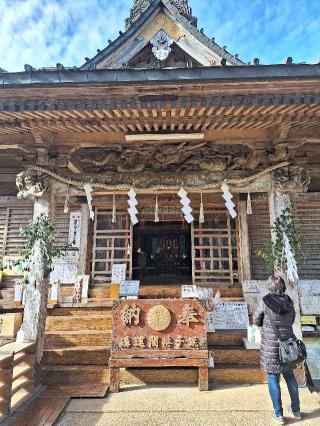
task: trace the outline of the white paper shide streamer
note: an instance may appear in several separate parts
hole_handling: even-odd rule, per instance
[[[137,219],[138,211],[136,207],[138,204],[138,200],[137,202],[136,195],[137,195],[134,189],[132,187],[128,193],[129,198],[128,201],[129,208],[128,211],[130,218],[132,224],[135,225],[138,223],[138,217]]]
[[[203,199],[202,192],[201,195],[200,207],[199,218],[199,223],[203,224],[205,221],[204,212]]]
[[[290,282],[292,282],[299,279],[297,268],[297,264],[295,258],[294,252],[293,252],[291,247],[290,242],[286,234],[284,232],[283,236],[284,242],[284,254],[286,258],[287,264],[287,277]]]
[[[191,213],[193,211],[190,205],[191,204],[191,200],[189,199],[187,195],[188,195],[187,191],[184,189],[182,187],[178,193],[178,196],[181,198],[180,203],[182,204],[183,208],[181,209],[183,213],[185,219],[188,224],[192,223],[194,220],[194,218]]]
[[[159,210],[158,195],[156,195],[155,210],[154,222],[157,223],[160,221],[159,216]]]
[[[226,202],[225,204],[230,214],[230,215],[234,220],[237,215],[237,213],[235,210],[235,205],[232,200],[233,196],[230,191],[229,188],[229,187],[225,182],[223,183],[222,184],[221,189],[223,193],[223,197]]]
[[[116,205],[115,194],[113,194],[113,200],[112,215],[112,223],[116,223],[117,219]]]
[[[95,215],[93,210],[92,203],[92,197],[91,192],[92,194],[93,190],[92,186],[88,183],[84,184],[84,190],[86,194],[87,201],[90,214],[91,221],[92,220],[94,220]]]
[[[252,207],[251,196],[249,192],[247,195],[247,213],[248,215],[252,215],[253,214],[252,209]]]

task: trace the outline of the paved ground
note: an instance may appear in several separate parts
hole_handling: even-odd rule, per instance
[[[214,388],[208,392],[199,392],[196,387],[175,387],[129,386],[125,388],[118,394],[112,395],[105,399],[72,400],[60,417],[57,423],[58,426],[69,426],[73,425],[82,426],[161,426],[224,426],[233,425],[268,426],[274,423],[271,418],[272,412],[266,385],[254,385],[250,386],[230,386],[222,388]],[[291,419],[287,409],[285,413],[288,424],[298,423],[305,426],[309,425],[320,426],[320,395],[311,393],[304,389],[300,394],[304,416],[303,420],[298,422]],[[284,388],[283,393],[284,408],[289,404],[288,395]]]

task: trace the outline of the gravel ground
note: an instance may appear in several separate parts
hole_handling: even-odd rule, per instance
[[[133,386],[123,387],[122,393],[110,395],[107,399],[73,399],[61,415],[57,423],[58,426],[91,426],[95,425],[118,426],[161,426],[165,425],[182,426],[230,426],[235,425],[268,426],[273,424],[272,417],[272,410],[266,385],[254,385],[250,386],[231,386],[220,388],[214,388],[208,392],[199,392],[196,387],[150,386]],[[285,409],[287,424],[298,423],[305,426],[320,426],[320,396],[303,389],[300,393],[303,414],[303,420],[298,422],[292,419]],[[283,406],[287,407],[289,403],[287,391],[283,388]]]

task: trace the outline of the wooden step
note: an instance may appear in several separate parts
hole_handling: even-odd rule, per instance
[[[93,306],[89,303],[80,307],[65,306],[57,307],[53,308],[50,312],[50,316],[69,316],[84,317],[94,315],[99,315],[104,316],[112,310],[113,302],[106,302],[108,306]]]
[[[236,346],[232,347],[232,346],[228,347],[218,346],[216,347],[209,347],[209,350],[214,353],[214,357],[215,367],[222,364],[227,365],[247,365],[252,366],[259,367],[260,357],[260,350],[246,350],[245,348]]]
[[[45,349],[52,349],[69,347],[78,346],[101,346],[107,348],[111,346],[111,332],[105,331],[84,330],[82,331],[54,331],[46,332],[45,339]]]
[[[234,365],[220,365],[215,368],[209,370],[209,380],[214,383],[229,384],[257,384],[266,383],[267,380],[266,375],[259,367],[254,367]]]
[[[108,361],[110,356],[110,349],[98,346],[75,346],[75,347],[55,349],[45,350],[43,360],[44,364],[61,365],[108,365]]]
[[[155,368],[151,369],[139,368],[133,369],[121,369],[120,374],[120,379],[123,384],[150,384],[154,383],[163,384],[171,384],[175,383],[188,384],[194,384],[198,382],[198,372],[196,368]],[[234,366],[230,365],[226,366],[223,365],[209,370],[209,380],[212,384],[216,383],[223,384],[229,384],[233,383],[240,384],[257,384],[266,382],[266,375],[258,368],[246,366]]]
[[[99,315],[91,314],[93,315],[84,316],[80,318],[76,316],[51,316],[47,317],[46,324],[46,331],[69,331],[92,330],[111,330],[112,324],[112,318],[111,313],[105,311],[105,315],[97,314]]]
[[[245,337],[247,332],[246,330],[220,330],[213,333],[208,333],[208,344],[211,346],[238,346],[243,347],[243,337]]]
[[[33,384],[27,387],[20,389],[12,396],[11,403],[11,412],[14,412],[23,404],[30,398],[32,397],[33,391]]]
[[[42,371],[42,375],[44,383],[49,384],[63,384],[86,383],[91,382],[98,383],[109,383],[109,369],[107,366],[87,365],[45,365]]]

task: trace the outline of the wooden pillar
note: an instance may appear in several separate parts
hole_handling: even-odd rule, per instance
[[[43,255],[42,251],[35,248],[28,278],[29,282],[26,288],[24,314],[23,323],[19,335],[19,340],[24,342],[33,341],[37,341],[37,361],[39,365],[43,354],[45,334],[45,326],[47,311],[49,280],[49,272],[47,262]],[[46,194],[39,198],[35,198],[33,219],[36,220],[40,215],[44,215],[50,218],[53,213],[53,200],[50,194]]]
[[[240,253],[241,271],[241,275],[242,281],[251,280],[251,271],[250,250],[250,246],[248,226],[247,208],[247,204],[245,200],[240,200],[238,206],[238,217],[239,231]]]
[[[81,219],[80,240],[79,257],[78,270],[78,274],[81,275],[85,275],[87,271],[86,272],[87,258],[88,235],[89,223],[89,211],[87,203],[81,205]]]
[[[292,207],[291,202],[289,194],[281,191],[272,190],[269,195],[269,199],[270,221],[272,226],[277,217],[281,215],[285,209],[289,208],[291,211]],[[298,282],[296,281],[294,282],[290,282],[286,284],[287,286],[286,294],[293,300],[295,309],[296,315],[295,321],[293,325],[293,329],[294,333],[298,339],[302,339],[301,318],[301,314],[299,298],[298,287]],[[306,382],[304,368],[300,368],[295,371],[299,386],[305,386]],[[273,231],[271,234],[272,239],[274,239]]]

